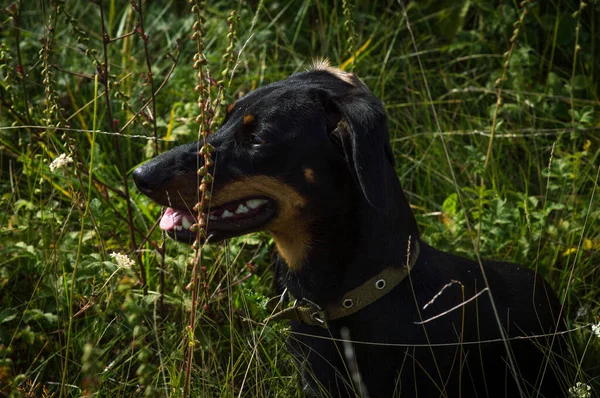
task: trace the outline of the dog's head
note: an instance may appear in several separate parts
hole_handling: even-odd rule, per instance
[[[393,167],[393,158],[389,142],[386,116],[382,104],[356,76],[321,63],[308,72],[300,73],[253,91],[228,107],[226,119],[220,129],[208,138],[214,149],[211,171],[214,177],[213,193],[207,218],[207,229],[212,241],[241,235],[258,230],[271,230],[278,237],[305,241],[300,250],[305,250],[310,240],[303,231],[311,220],[324,212],[351,213],[360,204],[385,212],[388,205],[384,169]],[[191,242],[196,235],[188,230],[194,220],[191,210],[198,200],[198,171],[203,158],[197,155],[200,145],[195,142],[177,147],[145,163],[134,170],[133,177],[140,191],[158,203],[168,207],[160,223],[161,228],[180,241]]]

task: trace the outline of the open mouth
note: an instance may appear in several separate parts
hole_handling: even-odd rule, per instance
[[[211,242],[246,234],[264,229],[265,225],[276,215],[276,205],[272,200],[264,198],[250,198],[229,202],[210,210],[207,218],[204,214],[207,224],[207,232]],[[167,231],[169,235],[179,241],[191,243],[195,240],[197,234],[189,229],[196,222],[197,216],[187,210],[174,209],[169,207],[162,216],[159,224],[161,229]]]

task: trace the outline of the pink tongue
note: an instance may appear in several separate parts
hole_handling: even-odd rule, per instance
[[[167,208],[160,221],[159,225],[161,229],[166,230],[170,230],[174,228],[174,226],[179,224],[181,219],[183,215],[182,212],[175,210],[171,208]]]

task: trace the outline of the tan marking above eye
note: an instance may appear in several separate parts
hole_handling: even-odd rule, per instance
[[[230,104],[229,104],[226,109],[227,114],[231,113],[234,109],[236,104],[235,102]]]
[[[273,234],[278,251],[291,270],[299,270],[302,266],[310,249],[312,237],[309,228],[309,219],[303,214],[303,210],[306,205],[306,199],[291,186],[275,178],[261,175],[248,177],[228,184],[214,193],[211,203],[211,207],[217,207],[227,203],[255,196],[263,196],[275,201],[278,207],[278,215],[264,227]]]
[[[304,168],[303,172],[305,180],[310,183],[314,183],[313,184],[316,182],[315,173],[313,169],[311,168]]]
[[[242,120],[242,125],[247,126],[247,125],[251,125],[255,120],[255,116],[251,114],[248,114],[244,116]]]

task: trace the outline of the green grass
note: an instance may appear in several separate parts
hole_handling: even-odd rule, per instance
[[[195,18],[186,1],[144,2],[140,12],[125,1],[20,1],[0,6],[0,153],[1,157],[0,270],[0,394],[16,396],[183,396],[189,329],[193,249],[168,240],[155,229],[148,237],[161,209],[136,191],[129,174],[135,166],[158,153],[198,137],[196,73],[192,66],[197,47],[190,39]],[[438,248],[473,257],[475,244],[482,257],[513,261],[535,268],[548,279],[563,301],[575,363],[565,372],[571,385],[583,381],[600,393],[600,338],[591,333],[591,324],[600,322],[600,193],[597,186],[600,167],[600,48],[600,4],[553,0],[542,2],[470,1],[411,1],[404,16],[401,4],[393,1],[352,2],[344,11],[342,1],[295,1],[214,2],[200,12],[206,19],[203,52],[215,81],[227,70],[221,106],[256,88],[306,68],[312,59],[321,56],[355,71],[386,105],[398,173],[415,212],[425,240]],[[285,344],[292,337],[285,325],[262,325],[273,280],[271,265],[275,247],[267,234],[257,234],[203,249],[190,396],[302,396]],[[232,25],[236,40],[230,52],[227,20],[234,9],[240,19]],[[125,253],[136,262],[131,268],[118,266],[111,253]],[[52,172],[48,165],[62,153],[74,161]],[[212,86],[210,95],[216,100],[219,88]]]

